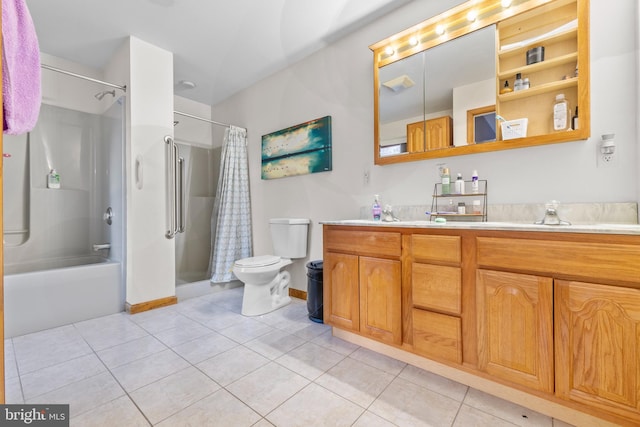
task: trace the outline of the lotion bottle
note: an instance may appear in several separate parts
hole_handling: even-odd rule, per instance
[[[457,178],[455,182],[455,190],[456,194],[464,194],[465,192],[465,184],[461,173],[457,173]]]
[[[475,194],[477,194],[479,191],[479,183],[478,174],[476,170],[473,170],[472,175],[471,188],[471,192]]]
[[[376,194],[375,196],[373,205],[372,210],[373,220],[376,221],[380,221],[381,219],[382,208],[379,202],[379,195]]]
[[[449,194],[451,193],[450,182],[450,174],[449,169],[445,167],[442,172],[441,179],[441,185],[442,189],[441,190],[442,194]]]
[[[571,122],[570,111],[569,107],[568,102],[565,98],[564,94],[557,94],[555,100],[553,108],[553,131],[562,131],[569,130]]]

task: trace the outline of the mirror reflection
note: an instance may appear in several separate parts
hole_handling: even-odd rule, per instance
[[[379,143],[381,156],[430,151],[468,144],[467,114],[471,111],[496,105],[495,26],[489,26],[388,65],[379,69]]]

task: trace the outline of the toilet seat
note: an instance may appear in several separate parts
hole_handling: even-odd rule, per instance
[[[254,257],[246,258],[235,261],[235,265],[239,267],[246,268],[255,268],[264,267],[268,266],[273,265],[281,261],[281,257],[273,255],[263,255]]]

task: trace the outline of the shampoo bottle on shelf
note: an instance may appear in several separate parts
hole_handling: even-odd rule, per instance
[[[564,94],[557,94],[555,100],[553,108],[553,131],[561,131],[570,130],[571,126],[571,116],[570,118],[571,113],[569,107],[568,102],[565,98]]]
[[[474,170],[472,174],[471,188],[471,192],[475,194],[479,192],[479,185],[478,174],[476,170]]]
[[[442,194],[449,194],[451,193],[450,182],[450,174],[449,169],[445,167],[442,172],[441,179],[441,184],[442,188],[441,190]]]
[[[382,210],[381,206],[379,202],[379,195],[375,195],[374,197],[375,197],[372,209],[373,221],[377,221],[381,220],[381,216]]]
[[[51,169],[50,173],[47,176],[47,188],[52,189],[59,189],[60,187],[60,176],[57,172],[56,169]]]
[[[455,193],[458,194],[464,194],[465,192],[465,184],[461,173],[457,173],[457,178],[455,182]]]

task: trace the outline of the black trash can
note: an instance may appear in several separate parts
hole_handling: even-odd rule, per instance
[[[310,320],[319,323],[323,323],[323,260],[318,260],[307,263],[308,288],[307,293],[307,306]]]

